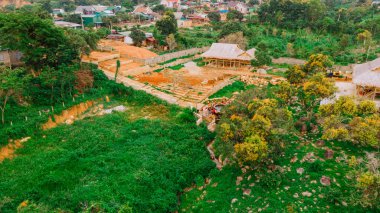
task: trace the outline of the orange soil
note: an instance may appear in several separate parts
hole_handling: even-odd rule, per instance
[[[111,56],[119,53],[111,52],[103,52],[97,51],[93,51],[87,56],[88,55],[84,55],[83,54],[82,59],[87,60],[97,61],[102,58]]]
[[[138,76],[137,80],[144,83],[146,82],[150,84],[158,86],[159,84],[164,83],[169,83],[172,81],[168,78],[164,77],[162,73],[155,73],[151,75],[144,75]]]
[[[4,159],[8,158],[11,159],[15,156],[14,153],[17,149],[22,147],[22,144],[29,140],[30,138],[31,137],[27,137],[25,138],[11,142],[7,145],[1,148],[0,151],[0,164]]]
[[[133,61],[129,59],[122,58],[120,59],[119,59],[121,64],[120,69],[120,71],[125,71],[139,67],[143,66],[142,65],[142,64],[134,62]],[[105,68],[109,71],[114,72],[116,71],[116,67],[117,59],[112,59],[114,60],[109,60],[102,62],[99,63],[99,66],[103,68]]]
[[[42,129],[45,130],[53,128],[60,124],[64,123],[65,121],[69,119],[76,118],[83,113],[90,107],[94,105],[94,101],[87,101],[87,102],[76,105],[62,112],[61,115],[54,115],[54,122],[50,116],[49,120],[46,123],[42,125]]]
[[[133,57],[137,58],[142,59],[152,58],[157,56],[157,54],[146,49],[138,47],[128,45],[120,41],[108,40],[101,40],[99,43],[99,45],[104,46],[109,46],[113,47],[114,50],[118,52],[122,55],[128,55],[129,57]]]
[[[18,8],[23,6],[26,5],[30,5],[31,3],[27,1],[23,0],[0,0],[0,7],[4,7],[8,5],[14,5]]]

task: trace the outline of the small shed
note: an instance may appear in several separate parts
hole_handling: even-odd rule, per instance
[[[363,96],[369,98],[373,100],[374,99],[378,96],[380,96],[380,58],[375,59],[375,60],[362,64],[355,65],[353,69],[353,82],[356,86],[356,91],[359,96]]]
[[[209,50],[201,55],[204,59],[208,65],[219,67],[232,67],[237,68],[245,66],[249,66],[252,59],[255,59],[255,53],[256,49],[255,48],[245,51],[239,48],[237,44],[219,43],[213,43]]]

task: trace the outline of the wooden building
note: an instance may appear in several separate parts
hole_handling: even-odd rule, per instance
[[[213,43],[209,50],[201,55],[204,59],[207,65],[215,67],[226,68],[236,68],[245,67],[250,65],[252,59],[255,59],[255,53],[256,49],[252,49],[245,51],[239,48],[237,44],[217,43]]]
[[[353,75],[353,82],[356,86],[356,89],[357,95],[366,98],[373,100],[377,97],[380,97],[380,58],[363,64],[359,64],[354,66]]]

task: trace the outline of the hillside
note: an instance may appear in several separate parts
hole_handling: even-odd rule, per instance
[[[31,3],[25,0],[1,0],[0,3],[0,7],[4,7],[8,5],[16,5],[14,6],[19,7],[30,4]]]

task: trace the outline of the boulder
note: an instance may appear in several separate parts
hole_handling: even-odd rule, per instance
[[[334,156],[334,151],[331,149],[326,149],[324,155],[325,159],[332,159]]]
[[[330,186],[331,185],[331,181],[329,177],[325,176],[322,176],[320,180],[320,183],[324,186]]]

